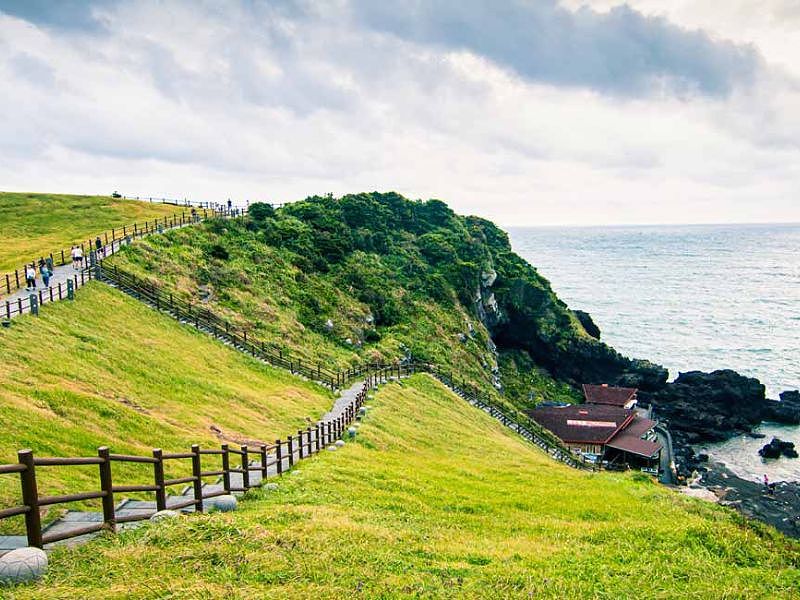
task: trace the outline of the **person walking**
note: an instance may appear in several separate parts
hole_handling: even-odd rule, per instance
[[[31,291],[36,289],[36,274],[35,265],[36,264],[32,263],[26,267],[25,276],[26,274],[26,291]]]
[[[52,256],[48,256],[45,260],[46,266],[51,275],[52,275],[53,271],[53,260]]]
[[[73,262],[73,268],[77,270],[81,268],[82,264],[83,254],[82,249],[78,246],[73,246],[72,249],[71,254]]]
[[[101,236],[97,236],[95,240],[95,245],[96,255],[98,256],[102,255],[105,256],[104,250],[103,247],[103,243],[100,237]]]
[[[41,275],[43,284],[45,288],[50,288],[50,280],[52,275],[52,271],[48,267],[46,264],[39,270]]]

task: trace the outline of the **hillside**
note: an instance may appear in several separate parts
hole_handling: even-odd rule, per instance
[[[571,598],[794,598],[800,582],[800,546],[762,526],[745,524],[731,511],[677,495],[640,476],[581,473],[559,465],[423,375],[380,389],[356,440],[336,453],[325,453],[300,466],[300,475],[282,478],[278,492],[257,492],[235,513],[193,516],[145,528],[53,554],[51,571],[39,586],[17,589],[15,598],[230,598],[387,597],[472,598],[502,597]]]
[[[263,204],[252,205],[248,220],[221,221],[148,238],[111,262],[191,300],[204,302],[262,339],[287,345],[313,359],[334,355],[342,366],[379,358],[392,360],[404,356],[458,366],[459,374],[490,393],[502,384],[507,397],[523,408],[543,400],[578,401],[577,387],[582,382],[621,382],[647,389],[660,386],[666,379],[666,370],[645,361],[630,361],[587,333],[579,314],[569,310],[532,266],[512,252],[506,233],[484,219],[458,216],[441,201],[410,201],[394,193],[314,197],[275,210]]]
[[[0,272],[12,271],[28,261],[71,246],[110,229],[124,226],[161,216],[167,216],[181,211],[177,206],[166,205],[100,196],[88,196],[0,192],[0,223],[2,230],[0,241]]]
[[[159,313],[123,294],[97,282],[82,288],[75,301],[50,304],[38,318],[27,316],[14,319],[11,329],[0,328],[3,367],[0,371],[0,463],[15,462],[17,449],[30,447],[40,456],[95,456],[99,445],[109,445],[115,453],[147,455],[156,446],[168,452],[187,451],[193,442],[208,446],[252,440],[269,443],[303,425],[306,417],[316,418],[331,407],[330,392],[263,364]],[[85,491],[98,485],[96,471],[84,468],[58,468],[41,475],[40,489],[57,494]],[[7,475],[0,484],[0,503],[18,500],[19,486]],[[130,473],[133,482],[141,483],[144,471]]]

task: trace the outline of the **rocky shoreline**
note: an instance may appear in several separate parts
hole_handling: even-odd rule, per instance
[[[689,486],[696,489],[703,488],[711,492],[719,504],[733,508],[748,518],[755,519],[773,526],[787,536],[800,539],[800,482],[776,482],[772,494],[765,485],[739,478],[721,463],[714,462],[709,464],[699,481]]]

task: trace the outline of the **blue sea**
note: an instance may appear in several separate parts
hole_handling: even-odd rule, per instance
[[[800,388],[800,224],[717,225],[509,228],[513,249],[537,268],[569,307],[588,311],[602,331],[602,339],[627,356],[650,359],[668,368],[672,379],[681,371],[730,368],[764,382],[768,397],[777,398],[779,391]],[[763,474],[763,467],[735,457],[765,443],[759,440],[736,439],[728,452],[723,444],[712,455],[755,478],[754,469]],[[800,473],[800,465],[796,461],[773,472],[779,479]],[[780,436],[800,444],[798,428],[782,428]]]

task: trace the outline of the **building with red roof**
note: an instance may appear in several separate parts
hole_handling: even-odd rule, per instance
[[[656,422],[641,416],[633,409],[615,405],[598,403],[590,404],[539,407],[528,412],[530,417],[554,434],[573,452],[610,463],[647,467],[657,465],[662,447],[655,439],[653,432]]]
[[[582,384],[586,404],[590,404],[616,406],[628,409],[632,408],[637,402],[637,389],[635,388],[610,386],[606,384],[595,385],[589,384]]]

